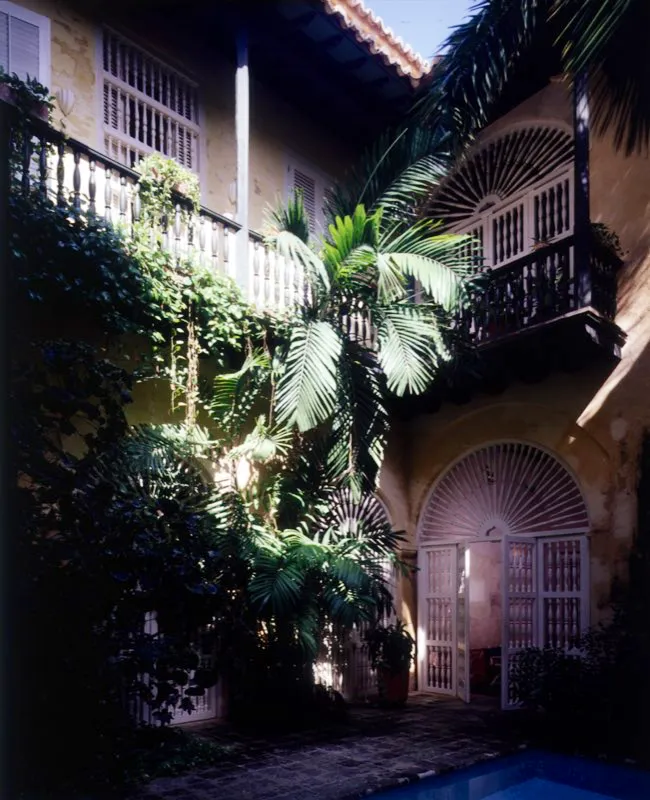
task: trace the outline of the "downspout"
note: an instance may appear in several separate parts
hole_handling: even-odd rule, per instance
[[[249,283],[249,160],[250,124],[249,54],[248,32],[243,23],[238,30],[236,38],[236,55],[237,61],[236,74],[235,123],[236,145],[236,220],[240,227],[236,239],[236,256],[235,279],[248,300],[250,288]]]
[[[590,146],[589,131],[588,75],[583,71],[575,75],[573,91],[574,129],[574,217],[576,282],[578,307],[589,307],[592,303],[592,292],[589,179],[589,150]]]

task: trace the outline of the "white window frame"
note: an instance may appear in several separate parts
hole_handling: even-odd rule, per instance
[[[569,226],[562,233],[557,233],[547,241],[550,245],[574,234],[574,193],[573,162],[558,168],[541,180],[529,186],[524,190],[513,194],[497,202],[484,211],[475,214],[470,218],[449,228],[451,233],[470,233],[480,227],[483,227],[483,240],[484,268],[501,269],[533,252],[535,248],[532,237],[535,225],[534,218],[534,199],[536,195],[554,185],[561,179],[568,179],[569,195]],[[493,245],[492,221],[510,208],[523,203],[524,211],[524,236],[526,243],[523,249],[510,257],[505,258],[496,265],[492,263]]]
[[[49,89],[51,77],[51,26],[50,19],[46,16],[39,14],[7,0],[0,0],[0,11],[33,25],[39,29],[39,76],[32,76]]]
[[[176,66],[146,46],[124,34],[121,30],[102,25],[97,34],[97,104],[99,115],[98,125],[100,144],[100,149],[110,157],[114,156],[106,148],[106,138],[110,137],[129,149],[146,154],[160,151],[138,140],[106,126],[104,119],[104,86],[107,81],[118,89],[141,100],[144,105],[164,115],[181,124],[195,134],[194,158],[195,162],[192,171],[201,180],[203,166],[205,162],[204,143],[204,111],[198,82]],[[120,39],[128,46],[141,53],[153,62],[158,63],[162,69],[177,76],[196,90],[196,120],[190,120],[121,80],[104,69],[104,38],[106,34]]]
[[[325,233],[325,221],[324,208],[326,193],[333,182],[326,174],[299,156],[292,153],[286,153],[284,197],[286,202],[290,197],[293,189],[293,173],[297,169],[313,180],[315,185],[316,217],[314,223],[314,235],[321,235]]]

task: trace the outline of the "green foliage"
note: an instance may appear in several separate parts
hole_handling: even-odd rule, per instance
[[[141,175],[138,183],[144,221],[160,223],[161,218],[166,217],[171,221],[178,200],[185,198],[191,205],[191,211],[198,212],[200,205],[200,189],[198,176],[185,168],[173,159],[165,157],[157,153],[152,153],[140,160],[135,170]],[[184,203],[181,210],[187,211]]]
[[[387,432],[386,391],[399,395],[425,392],[439,372],[441,363],[448,359],[449,314],[463,305],[467,268],[459,254],[463,238],[440,234],[435,225],[426,221],[410,226],[379,206],[371,213],[358,204],[349,216],[335,218],[318,250],[292,233],[290,229],[308,230],[295,221],[301,207],[299,198],[293,205],[284,231],[277,229],[284,219],[281,213],[275,215],[275,228],[269,233],[268,244],[285,252],[304,252],[312,265],[305,269],[308,286],[305,303],[296,311],[289,340],[280,347],[274,408],[279,421],[326,443],[325,474],[334,484],[342,482],[359,491],[372,488]],[[412,303],[412,279],[418,278],[429,300],[420,304]]]
[[[647,150],[650,137],[650,119],[649,68],[643,52],[644,32],[648,25],[650,10],[645,0],[482,0],[473,7],[471,17],[453,30],[444,45],[445,55],[434,67],[425,99],[420,102],[418,112],[430,127],[446,129],[453,137],[455,146],[463,145],[491,120],[505,94],[530,73],[547,78],[562,72],[572,80],[583,71],[590,77],[593,120],[598,131],[612,131],[617,146],[629,153],[636,149]]]
[[[646,759],[649,730],[650,690],[646,666],[650,657],[650,630],[647,623],[650,610],[650,437],[645,433],[639,464],[637,536],[629,558],[628,582],[612,586],[612,621],[589,630],[576,645],[573,653],[551,648],[532,648],[519,653],[513,662],[511,689],[516,697],[529,708],[545,710],[554,724],[553,738],[557,740],[564,732],[569,739],[568,744],[602,752]]]
[[[373,495],[388,427],[386,391],[422,391],[436,374],[436,360],[444,355],[447,311],[462,294],[462,274],[454,275],[454,242],[438,238],[430,225],[409,226],[362,206],[334,221],[324,243],[308,242],[308,223],[300,196],[274,219],[268,243],[304,267],[305,304],[282,317],[262,316],[247,307],[234,283],[188,260],[174,258],[160,247],[155,232],[160,217],[170,213],[184,174],[163,159],[150,157],[142,166],[143,219],[127,231],[15,187],[11,199],[11,301],[39,316],[39,324],[15,336],[12,398],[18,411],[13,433],[19,462],[25,629],[44,632],[27,650],[28,683],[34,684],[29,713],[47,720],[32,733],[49,769],[65,786],[80,755],[91,770],[107,771],[108,752],[129,739],[134,727],[124,702],[146,703],[158,722],[166,724],[178,709],[192,712],[196,698],[223,676],[228,684],[235,714],[247,714],[252,697],[276,719],[280,708],[307,706],[327,715],[341,713],[341,699],[314,684],[313,668],[327,630],[338,636],[361,622],[373,622],[393,603],[382,573],[384,561],[394,562],[401,537],[392,530],[383,508]],[[156,369],[137,376],[164,378],[186,409],[186,425],[128,426],[125,413],[133,377],[104,358],[126,333],[147,337]],[[379,333],[379,360],[373,344],[354,335],[349,322],[371,314]],[[416,275],[432,298],[417,308],[410,303],[410,280]],[[47,747],[63,717],[70,721],[75,735]],[[43,333],[60,327],[70,325],[70,341],[46,341]],[[214,669],[199,668],[199,648],[215,653]],[[145,615],[156,612],[157,630],[143,628]],[[197,424],[197,404],[206,412],[207,429]]]
[[[619,260],[623,258],[623,251],[618,234],[610,229],[606,224],[599,222],[591,222],[591,231],[594,242],[597,247]]]
[[[49,119],[54,106],[53,98],[48,89],[33,77],[29,77],[25,80],[20,79],[16,73],[9,74],[0,67],[0,85],[7,86],[11,93],[12,101],[22,115],[29,115],[36,109],[43,108],[47,109]]]
[[[372,665],[375,670],[387,671],[390,675],[396,675],[410,668],[415,647],[415,642],[402,621],[398,620],[394,625],[378,625],[370,629],[365,636],[368,646]]]
[[[236,745],[218,744],[212,740],[172,728],[156,728],[144,727],[128,733],[125,741],[120,741],[120,750],[126,754],[126,762],[122,767],[124,779],[119,782],[135,785],[161,777],[171,777],[202,768],[218,765],[222,761],[231,756],[236,749]]]

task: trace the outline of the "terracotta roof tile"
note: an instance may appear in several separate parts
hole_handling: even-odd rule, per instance
[[[337,16],[345,27],[353,31],[357,40],[366,45],[373,54],[381,56],[385,63],[395,69],[400,75],[408,77],[414,86],[430,71],[432,64],[417,53],[400,37],[396,36],[393,31],[360,0],[322,0],[327,12]]]

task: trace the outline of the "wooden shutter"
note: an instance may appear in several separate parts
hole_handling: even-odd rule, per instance
[[[302,194],[305,210],[309,218],[309,226],[310,232],[314,233],[316,229],[317,219],[317,191],[315,179],[307,174],[299,168],[294,168],[293,177],[293,190]]]
[[[23,80],[29,76],[45,83],[49,82],[49,67],[47,55],[49,44],[49,21],[44,17],[9,3],[0,2],[0,65],[4,71],[10,74],[16,73]]]
[[[198,90],[196,84],[142,49],[114,32],[105,29],[103,36],[103,107],[105,150],[109,156],[131,167],[150,152],[158,152],[194,172],[199,170],[198,156],[200,135]]]
[[[326,179],[316,170],[303,163],[289,161],[287,169],[287,179],[286,187],[288,197],[292,196],[296,190],[302,193],[305,209],[309,218],[309,229],[312,234],[322,231],[324,223],[324,204]]]

